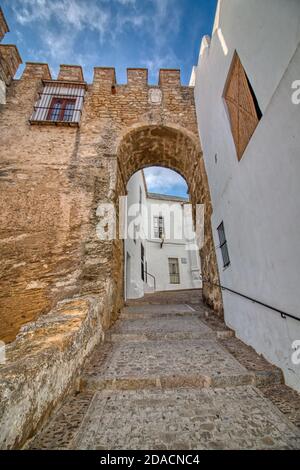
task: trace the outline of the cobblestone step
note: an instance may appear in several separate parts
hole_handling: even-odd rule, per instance
[[[154,318],[159,317],[182,316],[186,317],[191,316],[199,317],[199,312],[197,312],[190,306],[186,304],[170,304],[162,305],[158,304],[154,305],[144,304],[146,305],[140,304],[132,306],[124,307],[119,318],[123,319]]]
[[[131,299],[126,301],[126,305],[131,306],[139,305],[172,304],[182,304],[187,303],[190,305],[198,304],[198,305],[202,304],[202,289],[191,289],[187,290],[180,290],[166,291],[150,293],[146,293],[143,298],[135,299]]]
[[[84,370],[78,394],[68,397],[59,411],[27,447],[35,449],[248,449],[291,449],[300,448],[300,433],[293,423],[299,425],[299,396],[281,383],[283,379],[280,371],[235,337],[221,319],[209,314],[209,310],[200,303],[191,307],[184,303],[171,303],[172,296],[168,295],[168,303],[151,305],[137,303],[124,309],[120,318],[107,334],[105,343],[97,347]],[[186,299],[187,293],[180,293],[180,299]]]
[[[140,342],[158,340],[185,340],[215,337],[216,333],[210,328],[200,321],[198,317],[165,315],[166,316],[150,317],[152,318],[147,317],[130,319],[120,319],[108,333],[108,340],[115,342],[120,341],[135,341]]]
[[[75,438],[70,444],[70,448],[79,449],[115,450],[127,449],[160,450],[199,449],[300,449],[300,434],[296,427],[281,414],[258,390],[251,386],[242,386],[234,388],[202,389],[151,390],[126,391],[122,392],[97,391]]]
[[[82,379],[82,386],[87,389],[101,390],[106,389],[138,389],[156,387],[160,388],[195,387],[199,388],[208,387],[222,387],[242,385],[255,383],[255,375],[250,373],[221,346],[215,340],[203,339],[184,341],[172,341],[122,342],[117,342],[113,344],[104,361],[98,365],[95,361],[89,371]]]

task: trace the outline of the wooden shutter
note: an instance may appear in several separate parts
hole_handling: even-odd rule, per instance
[[[240,160],[251,137],[259,121],[261,114],[257,112],[257,108],[256,99],[250,85],[243,67],[237,53],[235,53],[233,59],[226,86],[224,96],[227,105],[230,118],[232,132],[237,152],[238,159]]]

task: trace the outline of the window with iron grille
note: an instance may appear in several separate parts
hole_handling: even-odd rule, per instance
[[[225,233],[224,224],[222,221],[221,223],[217,229],[219,238],[221,253],[222,253],[223,265],[224,268],[230,265],[230,260],[229,256],[227,243]]]
[[[154,216],[154,220],[153,224],[154,228],[154,237],[157,238],[162,238],[164,234],[164,218],[161,216]]]
[[[169,268],[170,283],[173,284],[180,284],[179,265],[178,258],[168,258]]]
[[[32,124],[41,124],[43,123],[67,125],[71,126],[79,124],[81,116],[83,105],[86,86],[85,82],[78,83],[62,81],[48,80],[43,80],[43,87],[39,94],[39,98],[34,107],[34,111],[29,121]]]
[[[73,116],[75,107],[76,99],[58,98],[56,97],[52,99],[50,107],[48,114],[47,119],[51,121],[63,121],[68,122],[72,121]]]

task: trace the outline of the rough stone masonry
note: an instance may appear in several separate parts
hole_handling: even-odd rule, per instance
[[[54,126],[50,122],[33,125],[29,120],[43,85],[42,80],[52,80],[47,64],[27,63],[21,79],[13,81],[8,89],[6,106],[2,106],[0,119],[2,164],[1,169],[1,252],[2,261],[1,292],[1,339],[8,342],[14,339],[21,326],[49,311],[61,300],[77,295],[91,294],[102,297],[107,294],[106,281],[111,280],[113,292],[112,308],[116,310],[122,304],[122,243],[100,241],[96,236],[97,217],[96,210],[100,202],[118,203],[118,196],[126,193],[126,184],[131,175],[140,168],[154,164],[168,167],[178,171],[185,177],[189,186],[192,203],[206,203],[206,242],[201,256],[204,277],[217,281],[217,271],[210,230],[211,204],[198,136],[192,88],[181,86],[179,70],[161,70],[159,82],[162,98],[160,105],[150,103],[147,70],[128,69],[128,84],[116,86],[114,69],[95,67],[93,84],[87,86],[81,120],[78,126]],[[82,82],[81,68],[76,66],[62,66],[58,78],[60,82]],[[205,284],[204,291],[205,298],[217,311],[221,311],[221,299],[218,291]]]
[[[0,105],[0,147],[1,151],[0,196],[1,231],[0,238],[1,274],[0,297],[0,339],[6,343],[6,363],[0,366],[0,448],[20,447],[32,434],[75,383],[86,357],[104,336],[105,332],[116,318],[123,303],[123,244],[121,240],[98,240],[96,229],[98,222],[97,207],[102,203],[114,203],[118,216],[118,196],[126,194],[126,182],[135,171],[150,165],[162,165],[177,171],[183,175],[188,183],[192,204],[205,203],[205,241],[200,253],[204,278],[217,283],[218,273],[210,223],[212,207],[197,129],[193,88],[181,85],[179,70],[160,70],[158,86],[148,85],[147,69],[127,69],[127,84],[117,84],[114,68],[95,67],[93,83],[85,83],[81,66],[61,65],[57,79],[51,77],[48,64],[27,62],[20,80],[12,79],[21,60],[15,46],[0,45],[0,74],[6,88],[6,103]],[[57,123],[30,119],[45,87],[80,87],[84,89],[84,102],[79,123]],[[220,290],[204,282],[203,298],[218,313],[223,313]],[[3,36],[8,29],[2,13],[0,17],[0,31]]]

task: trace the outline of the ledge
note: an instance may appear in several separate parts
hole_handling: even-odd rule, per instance
[[[58,121],[40,120],[32,120],[30,119],[29,121],[30,125],[47,125],[51,126],[70,127],[79,127],[79,122],[74,122]]]
[[[82,368],[86,359],[96,345],[104,339],[104,332],[105,316],[112,317],[111,301],[108,295],[102,298],[90,296],[76,297],[59,302],[56,307],[47,314],[40,316],[35,322],[31,322],[23,326],[15,341],[6,346],[6,363],[0,365],[0,449],[21,448],[43,424],[44,420],[53,412],[67,393],[75,388]]]
[[[43,79],[42,81],[43,85],[56,85],[60,86],[73,85],[79,88],[82,87],[86,90],[88,89],[88,85],[87,82],[83,81],[65,80],[44,79]]]

